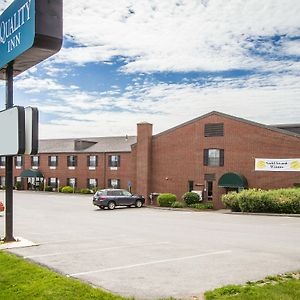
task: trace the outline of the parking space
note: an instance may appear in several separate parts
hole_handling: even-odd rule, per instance
[[[133,296],[139,299],[156,299],[163,297],[189,298],[193,296],[199,296],[206,290],[227,284],[238,283],[259,279],[268,275],[300,269],[300,239],[299,235],[300,218],[231,215],[214,212],[195,212],[162,210],[147,208],[122,208],[111,211],[98,209],[92,205],[91,196],[25,192],[15,192],[15,236],[20,236],[38,244],[38,246],[11,250],[12,252],[34,261],[48,266],[66,275],[84,280],[117,294],[125,296]],[[4,217],[0,217],[0,235],[3,236]]]

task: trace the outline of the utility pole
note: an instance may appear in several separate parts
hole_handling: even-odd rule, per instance
[[[5,196],[6,200],[5,218],[5,235],[4,242],[11,242],[16,240],[13,236],[13,156],[6,156],[6,174],[5,178],[6,184],[5,182],[6,187]],[[6,109],[9,109],[13,107],[13,61],[7,65],[6,72]]]

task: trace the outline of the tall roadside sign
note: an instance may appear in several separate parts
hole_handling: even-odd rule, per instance
[[[0,121],[1,127],[7,132],[1,137],[0,146],[0,154],[6,156],[6,187],[5,236],[4,241],[9,242],[14,241],[13,232],[13,156],[20,154],[36,154],[38,151],[38,110],[30,107],[25,110],[21,106],[14,110],[13,91],[13,77],[18,75],[53,55],[59,51],[62,45],[63,37],[63,0],[16,0],[0,15],[0,79],[6,80],[6,101],[5,105],[6,111],[0,112]]]

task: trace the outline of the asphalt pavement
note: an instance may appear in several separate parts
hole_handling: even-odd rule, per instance
[[[200,298],[204,291],[228,284],[240,284],[250,280],[258,280],[266,276],[291,271],[300,270],[300,218],[269,216],[235,215],[212,212],[175,211],[146,208],[120,208],[112,211],[99,209],[93,206],[91,195],[73,195],[52,193],[15,191],[14,196],[14,235],[22,237],[37,244],[37,246],[12,249],[10,251],[35,262],[45,265],[65,275],[76,278],[123,296],[133,296],[137,299],[156,299],[164,297],[173,297],[183,299]],[[4,217],[0,215],[0,237],[4,235]],[[0,192],[0,198],[4,199],[3,192]]]

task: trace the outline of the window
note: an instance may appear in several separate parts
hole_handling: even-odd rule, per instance
[[[67,186],[74,187],[78,186],[77,185],[77,179],[75,178],[67,178]]]
[[[21,168],[23,165],[23,157],[21,156],[16,156],[15,159],[15,167],[17,168]]]
[[[91,179],[88,179],[87,187],[90,189],[93,189],[97,187],[98,186],[97,179],[93,178],[89,178]]]
[[[77,156],[71,155],[72,156],[68,156],[67,159],[67,163],[68,167],[76,167],[77,165]]]
[[[53,188],[57,188],[58,183],[58,179],[56,178],[49,178],[48,181],[48,186],[51,186]]]
[[[6,185],[6,180],[5,176],[0,176],[0,186],[3,187]]]
[[[5,168],[6,162],[6,157],[5,156],[1,156],[0,159],[0,167]]]
[[[58,157],[56,156],[48,156],[48,166],[51,167],[56,167],[58,164]]]
[[[222,149],[204,149],[204,165],[207,166],[224,166],[224,150]]]
[[[120,188],[120,179],[109,179],[108,182],[108,187],[111,188]]]
[[[87,157],[87,163],[88,167],[95,168],[98,164],[97,156],[95,155],[91,155]]]
[[[213,137],[220,136],[224,136],[224,124],[222,123],[212,123],[208,124],[205,124],[204,132],[204,136],[207,137]]]
[[[34,169],[35,168],[39,167],[39,156],[32,156],[31,159],[31,165]]]
[[[120,155],[109,155],[109,166],[112,167],[120,167]]]

